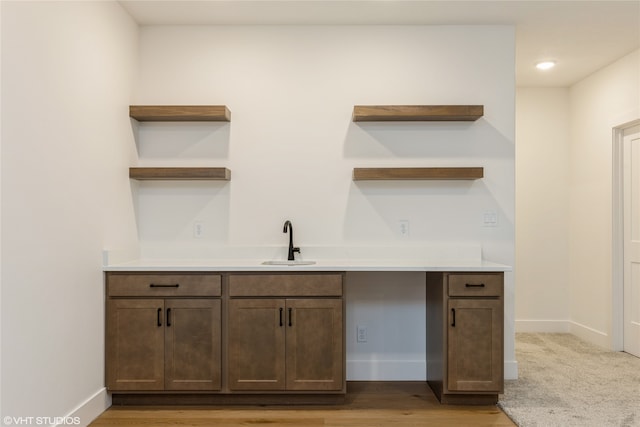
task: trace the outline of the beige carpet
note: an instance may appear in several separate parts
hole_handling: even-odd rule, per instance
[[[549,334],[517,333],[516,338],[516,357],[519,367],[519,380],[505,381],[505,394],[501,395],[499,405],[516,424],[523,427],[562,427],[569,426],[592,427],[612,426],[629,427],[640,426],[640,359],[625,353],[608,351],[585,342],[570,334]]]

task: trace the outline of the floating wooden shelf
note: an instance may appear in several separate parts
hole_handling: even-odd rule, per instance
[[[484,109],[483,105],[380,105],[378,106],[354,106],[353,117],[353,122],[376,121],[474,121],[483,116]]]
[[[164,122],[177,121],[220,121],[229,122],[231,118],[231,114],[227,107],[223,105],[219,106],[206,105],[196,106],[147,106],[133,105],[129,108],[131,117],[139,121],[160,121]]]
[[[366,180],[473,180],[483,178],[483,167],[452,167],[416,168],[411,167],[407,168],[354,168],[353,173],[353,181]]]
[[[131,167],[129,170],[129,177],[133,179],[142,180],[223,180],[227,181],[230,180],[231,172],[228,168],[204,167]]]

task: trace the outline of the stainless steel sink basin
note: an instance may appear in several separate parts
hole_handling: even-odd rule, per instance
[[[280,266],[278,265],[291,266],[312,265],[316,263],[315,261],[295,260],[291,261],[287,260],[270,260],[262,262],[263,265],[271,265]]]

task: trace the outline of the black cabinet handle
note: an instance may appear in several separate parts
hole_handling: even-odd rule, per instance
[[[283,307],[279,308],[279,326],[282,327],[283,325]]]
[[[452,315],[452,321],[451,326],[453,327],[457,326],[454,324],[456,323],[455,314],[455,309],[453,308],[451,309]]]
[[[179,284],[156,284],[152,283],[148,286],[150,286],[150,288],[178,288],[179,286]]]
[[[476,287],[483,288],[485,287],[485,285],[484,283],[476,284],[470,284],[468,283],[464,285],[468,288]]]
[[[291,327],[292,325],[292,308],[288,308],[288,317],[289,315],[288,326]]]
[[[160,327],[162,326],[162,308],[158,308],[157,311],[157,326]]]
[[[171,308],[167,308],[166,321],[167,328],[171,326]]]

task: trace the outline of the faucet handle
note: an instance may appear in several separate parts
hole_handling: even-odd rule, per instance
[[[292,250],[292,252],[302,253],[301,252],[300,247],[294,247]]]

